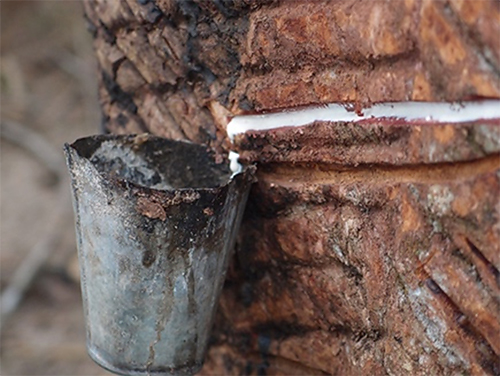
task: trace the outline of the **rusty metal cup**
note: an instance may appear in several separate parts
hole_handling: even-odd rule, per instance
[[[253,176],[253,168],[249,167],[232,177],[228,162],[217,163],[213,154],[201,145],[149,136],[119,136],[101,135],[80,139],[64,148],[71,176],[81,277],[81,284],[89,355],[101,366],[115,373],[127,375],[171,375],[193,374],[202,366],[216,308]]]

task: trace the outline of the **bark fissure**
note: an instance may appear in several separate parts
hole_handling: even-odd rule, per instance
[[[429,277],[425,281],[426,286],[436,298],[444,308],[444,312],[449,315],[449,320],[454,323],[456,329],[462,331],[465,336],[471,338],[474,345],[475,354],[482,368],[487,372],[494,375],[498,374],[500,371],[500,360],[487,339],[483,337],[475,327],[471,323],[467,317],[453,301],[433,279]]]

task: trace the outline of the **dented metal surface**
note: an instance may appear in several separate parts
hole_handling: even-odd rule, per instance
[[[143,135],[139,136],[94,136],[78,140],[74,144],[64,146],[72,181],[77,237],[82,280],[82,291],[87,331],[87,343],[89,354],[97,363],[113,372],[130,375],[157,374],[191,374],[197,371],[202,365],[218,299],[253,175],[252,167],[232,177],[228,163],[217,164],[211,153],[203,146]]]

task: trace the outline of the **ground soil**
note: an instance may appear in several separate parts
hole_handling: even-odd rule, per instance
[[[8,286],[15,270],[19,267],[35,244],[45,237],[59,214],[64,216],[62,227],[57,231],[61,236],[48,261],[41,270],[19,307],[9,319],[2,317],[1,347],[1,375],[104,375],[109,373],[96,366],[87,356],[85,346],[85,334],[78,280],[78,270],[68,183],[66,177],[61,181],[62,187],[50,177],[44,164],[28,151],[1,138],[1,174],[0,279],[2,291]],[[80,2],[71,1],[2,1],[0,5],[1,19],[1,121],[18,123],[42,135],[62,158],[62,144],[82,136],[98,132],[100,119],[97,100],[95,64],[89,36],[85,26]]]

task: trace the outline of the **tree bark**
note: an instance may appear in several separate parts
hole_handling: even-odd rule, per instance
[[[300,128],[253,132],[238,136],[234,145],[246,162],[258,163],[258,182],[252,190],[237,249],[223,293],[209,356],[203,374],[322,374],[355,375],[500,374],[500,120],[426,126],[375,122],[369,124],[319,123]],[[97,53],[104,129],[114,133],[153,133],[161,136],[207,144],[223,155],[231,148],[225,129],[231,116],[328,103],[349,103],[359,110],[375,102],[424,101],[462,101],[481,98],[500,98],[500,4],[496,1],[370,1],[261,1],[85,0],[85,10]]]

